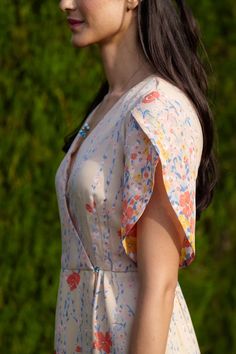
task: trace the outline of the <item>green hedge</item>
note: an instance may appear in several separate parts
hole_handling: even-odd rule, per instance
[[[0,275],[0,352],[6,354],[47,354],[53,351],[54,321],[60,266],[61,245],[59,218],[55,190],[55,172],[64,155],[61,149],[64,136],[79,124],[87,105],[99,87],[103,74],[96,47],[77,49],[71,45],[70,34],[65,22],[65,17],[58,8],[59,2],[18,0],[13,2],[1,0],[0,11],[0,70],[0,208]],[[219,161],[221,168],[221,177],[214,201],[197,224],[196,259],[190,267],[180,272],[180,282],[191,314],[202,353],[236,353],[236,317],[233,305],[236,299],[234,268],[236,223],[234,213],[236,203],[235,178],[235,124],[235,74],[234,65],[236,60],[235,33],[233,26],[235,20],[236,4],[233,0],[192,2],[192,6],[201,27],[204,41],[213,69],[210,79],[211,85],[211,105],[214,111],[219,140]]]

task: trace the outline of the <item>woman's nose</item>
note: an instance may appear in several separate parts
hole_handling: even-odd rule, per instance
[[[68,10],[74,10],[76,7],[76,0],[60,0],[59,4],[59,8],[64,12],[66,12]]]

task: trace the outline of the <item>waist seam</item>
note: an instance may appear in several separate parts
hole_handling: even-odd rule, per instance
[[[97,266],[94,266],[96,267],[89,269],[91,268],[61,268],[62,271],[85,271],[100,272],[98,271],[105,272],[109,272],[122,273],[126,273],[133,272],[137,273],[137,270],[115,270],[107,269],[103,269]]]

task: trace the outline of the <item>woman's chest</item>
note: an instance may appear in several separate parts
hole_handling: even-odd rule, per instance
[[[104,200],[111,199],[117,199],[122,185],[124,158],[124,153],[123,149],[124,143],[124,137],[123,120],[119,113],[113,115],[99,122],[95,128],[91,131],[71,157],[71,167],[68,179],[67,192],[69,198],[75,198],[83,202],[92,198],[95,198],[98,203]]]

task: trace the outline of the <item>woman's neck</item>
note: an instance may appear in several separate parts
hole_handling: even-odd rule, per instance
[[[121,95],[131,87],[140,81],[142,81],[145,77],[154,73],[154,70],[148,62],[143,53],[140,47],[137,42],[138,41],[131,37],[136,35],[132,29],[126,32],[125,36],[120,40],[114,41],[110,43],[103,44],[99,47],[106,77],[108,81],[109,85],[109,91],[108,95],[111,96],[117,97]]]

